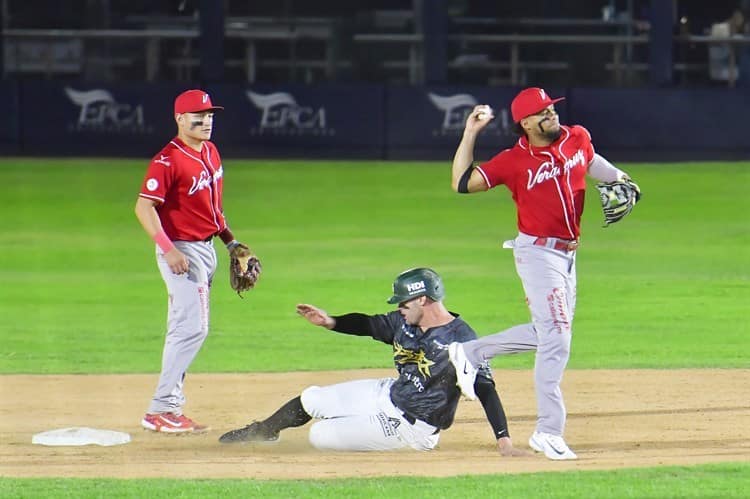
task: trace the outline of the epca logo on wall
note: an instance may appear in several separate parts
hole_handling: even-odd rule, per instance
[[[247,98],[262,112],[258,125],[250,129],[250,135],[301,136],[332,136],[336,134],[336,129],[327,127],[326,110],[323,106],[318,108],[310,106],[299,105],[291,94],[283,92],[277,92],[265,95],[246,90]]]
[[[143,105],[117,102],[109,91],[102,89],[97,89],[86,91],[79,91],[65,86],[64,91],[68,98],[76,105],[80,107],[77,119],[74,123],[68,124],[68,130],[72,132],[92,132],[122,134],[141,134],[153,132],[153,127],[145,124]]]
[[[432,136],[458,136],[462,134],[465,127],[466,119],[475,106],[479,104],[476,98],[469,94],[459,94],[446,96],[442,96],[429,92],[427,95],[432,104],[443,113],[443,119],[440,128],[433,129]],[[483,133],[487,133],[499,136],[512,134],[508,111],[505,107],[495,112],[495,118],[484,128]]]

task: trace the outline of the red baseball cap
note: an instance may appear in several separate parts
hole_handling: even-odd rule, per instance
[[[179,114],[191,112],[201,112],[209,110],[222,110],[225,108],[221,106],[214,106],[211,101],[210,96],[204,91],[197,89],[192,89],[184,92],[177,96],[174,103],[174,113]]]
[[[548,96],[544,89],[536,87],[531,87],[523,90],[514,98],[511,104],[511,112],[513,121],[517,123],[525,117],[538,113],[550,105],[565,99],[564,97],[553,99]]]

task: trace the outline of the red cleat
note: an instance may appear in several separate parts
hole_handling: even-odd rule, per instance
[[[156,432],[173,433],[202,433],[208,431],[210,427],[195,422],[184,415],[178,415],[168,412],[169,413],[146,414],[141,421],[142,428]]]

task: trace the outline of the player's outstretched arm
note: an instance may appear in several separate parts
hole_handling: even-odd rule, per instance
[[[297,304],[296,309],[297,313],[313,324],[318,326],[325,327],[328,329],[332,329],[336,323],[335,319],[329,316],[328,313],[321,309],[312,305],[306,304]]]

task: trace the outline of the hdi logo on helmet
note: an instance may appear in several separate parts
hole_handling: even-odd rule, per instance
[[[277,92],[265,95],[252,92],[248,90],[246,94],[250,101],[262,112],[259,126],[250,130],[251,135],[257,135],[270,134],[282,136],[287,135],[310,135],[319,136],[335,135],[337,130],[327,127],[326,110],[323,106],[316,109],[310,106],[300,106],[291,94],[284,92]]]
[[[473,96],[469,94],[458,94],[445,96],[441,96],[429,91],[427,95],[433,105],[438,109],[444,113],[442,124],[440,129],[432,132],[434,136],[441,135],[439,136],[453,135],[458,136],[463,133],[464,128],[467,117],[478,103],[477,99]],[[496,135],[511,135],[510,124],[508,118],[508,110],[502,107],[499,111],[495,119],[487,125],[484,133],[488,133]]]
[[[153,132],[153,127],[145,125],[144,113],[142,104],[133,105],[126,103],[118,103],[109,91],[102,89],[96,89],[88,91],[80,91],[65,86],[64,90],[66,95],[72,102],[80,107],[77,121],[68,125],[68,130],[77,132],[121,133],[134,134],[149,133]]]
[[[444,288],[440,276],[432,269],[422,267],[407,270],[398,275],[393,284],[393,295],[388,299],[388,303],[395,304],[410,300],[419,296],[425,295],[433,300],[438,301],[443,299],[445,295]]]

